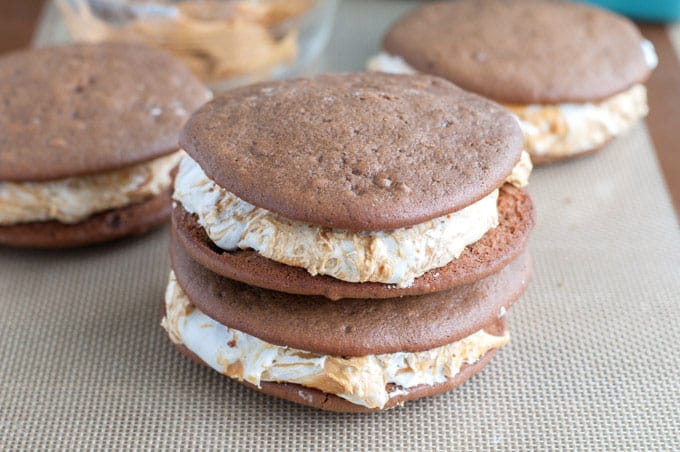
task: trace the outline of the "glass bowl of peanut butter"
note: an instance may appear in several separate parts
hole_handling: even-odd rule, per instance
[[[283,78],[299,74],[311,65],[327,45],[332,27],[338,0],[71,0],[55,0],[75,41],[91,42],[110,41],[140,41],[169,51],[182,61],[215,91],[222,91],[233,87],[273,78]]]

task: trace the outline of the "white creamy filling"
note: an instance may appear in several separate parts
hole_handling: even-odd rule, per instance
[[[655,51],[653,43],[646,39],[644,39],[641,44],[641,46],[646,64],[651,69],[655,69],[658,64],[658,56]]]
[[[183,150],[172,154],[126,168],[109,172],[78,177],[73,177],[43,182],[0,182],[0,225],[56,220],[62,223],[78,223],[96,213],[129,205],[147,200],[169,189],[172,181],[170,173],[184,155]]]
[[[637,84],[627,90],[597,103],[565,103],[557,105],[507,105],[505,106],[519,118],[525,136],[527,149],[535,156],[560,156],[571,155],[597,148],[629,129],[636,121],[646,116],[648,112],[646,89],[642,84]]]
[[[510,175],[506,178],[505,182],[520,188],[528,185],[529,178],[533,168],[533,164],[529,155],[526,151],[522,151],[519,162],[514,166]]]
[[[356,232],[337,230],[287,219],[261,208],[257,208],[224,189],[208,178],[199,165],[187,156],[180,164],[173,197],[190,213],[197,215],[199,223],[213,242],[223,250],[253,249],[265,257],[285,264],[305,268],[311,275],[324,274],[349,282],[361,282],[372,281],[406,287],[412,284],[414,279],[432,269],[442,267],[460,256],[465,247],[477,241],[490,229],[498,225],[497,199],[498,189],[482,199],[459,211],[410,227],[386,231]],[[511,176],[519,186],[526,184],[531,167],[530,160],[525,156]]]
[[[637,84],[629,89],[602,101],[590,103],[565,103],[550,105],[531,104],[527,105],[504,105],[518,117],[526,139],[526,147],[531,155],[557,157],[575,154],[600,147],[616,136],[626,131],[637,121],[648,114],[646,90],[643,85]],[[399,56],[382,52],[368,60],[367,66],[369,70],[393,73],[412,74],[418,71]],[[646,63],[652,70],[659,62],[651,42],[643,40],[641,46]]]
[[[380,53],[372,57],[368,60],[367,67],[369,71],[399,74],[416,74],[419,72],[400,56],[391,54],[384,52],[380,52]]]
[[[166,316],[162,322],[172,341],[185,346],[215,370],[230,377],[259,386],[262,381],[295,383],[341,397],[355,404],[373,408],[382,408],[393,397],[406,393],[408,389],[420,385],[434,385],[442,383],[458,374],[463,365],[476,363],[487,351],[505,345],[509,339],[508,333],[498,337],[481,330],[459,341],[426,351],[413,353],[402,352],[345,358],[314,353],[271,344],[237,330],[229,328],[212,319],[193,306],[171,272],[165,298],[166,306]],[[397,385],[390,392],[387,385]]]

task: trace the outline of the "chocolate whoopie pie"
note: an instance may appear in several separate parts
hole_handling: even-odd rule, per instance
[[[524,292],[532,271],[526,243],[534,222],[533,204],[523,188],[532,168],[517,121],[504,108],[434,76],[355,73],[264,83],[230,91],[194,112],[179,138],[186,153],[175,178],[171,251],[172,270],[166,294],[163,325],[176,347],[189,357],[262,392],[321,409],[348,412],[378,411],[453,388],[481,369],[508,340],[504,312]]]
[[[501,107],[437,77],[358,73],[265,83],[234,90],[199,109],[188,122],[179,139],[188,156],[181,162],[175,183],[173,221],[176,237],[192,258],[215,273],[252,285],[295,294],[322,295],[331,298],[385,298],[432,293],[469,283],[500,270],[524,250],[534,219],[531,198],[519,187],[525,184],[532,166],[523,149],[523,138],[516,120]]]
[[[648,113],[645,83],[657,61],[653,46],[643,38],[632,22],[611,12],[574,2],[542,0],[462,0],[424,4],[400,19],[390,28],[383,40],[383,52],[368,62],[371,70],[402,73],[427,73],[445,78],[465,89],[485,96],[504,105],[519,118],[526,137],[527,149],[535,163],[544,163],[596,151]]]
[[[174,239],[171,243],[172,272],[166,293],[164,327],[175,345],[191,358],[262,392],[302,404],[331,411],[354,412],[375,411],[390,408],[410,400],[445,392],[460,384],[485,366],[496,351],[508,341],[505,318],[506,311],[525,289],[530,278],[531,264],[528,253],[522,253],[499,272],[468,285],[428,295],[395,299],[360,299],[333,301],[325,298],[287,294],[253,287],[219,276],[191,260],[183,248]]]
[[[211,97],[209,92],[187,69],[164,52],[134,44],[79,44],[22,51],[0,57],[0,244],[29,247],[67,247],[105,241],[128,235],[142,233],[166,220],[170,213],[170,174],[182,156],[177,143],[177,135],[191,113]]]

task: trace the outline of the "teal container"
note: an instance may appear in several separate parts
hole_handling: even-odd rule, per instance
[[[645,21],[653,21],[668,22],[680,20],[680,0],[579,0],[609,9],[634,19]]]

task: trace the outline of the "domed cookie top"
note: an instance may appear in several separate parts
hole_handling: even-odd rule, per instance
[[[192,112],[210,98],[210,93],[183,65],[164,52],[140,45],[107,43],[103,44],[81,44],[21,51],[0,58],[0,181],[41,181],[113,170],[155,158],[178,149],[177,138],[179,131]]]
[[[498,105],[466,92],[439,78],[424,75],[410,76],[369,73],[355,73],[264,83],[234,90],[208,103],[193,115],[181,134],[180,143],[214,181],[243,200],[291,219],[334,228],[358,231],[383,230],[410,226],[460,209],[480,199],[501,185],[519,159],[524,142],[518,123]]]
[[[646,79],[650,72],[641,49],[642,37],[637,29],[629,20],[597,8],[575,3],[540,0],[462,0],[425,4],[398,20],[385,36],[383,46],[388,53],[400,56],[418,70],[443,77],[467,89],[501,102],[522,104],[539,103],[586,102],[606,98]]]

